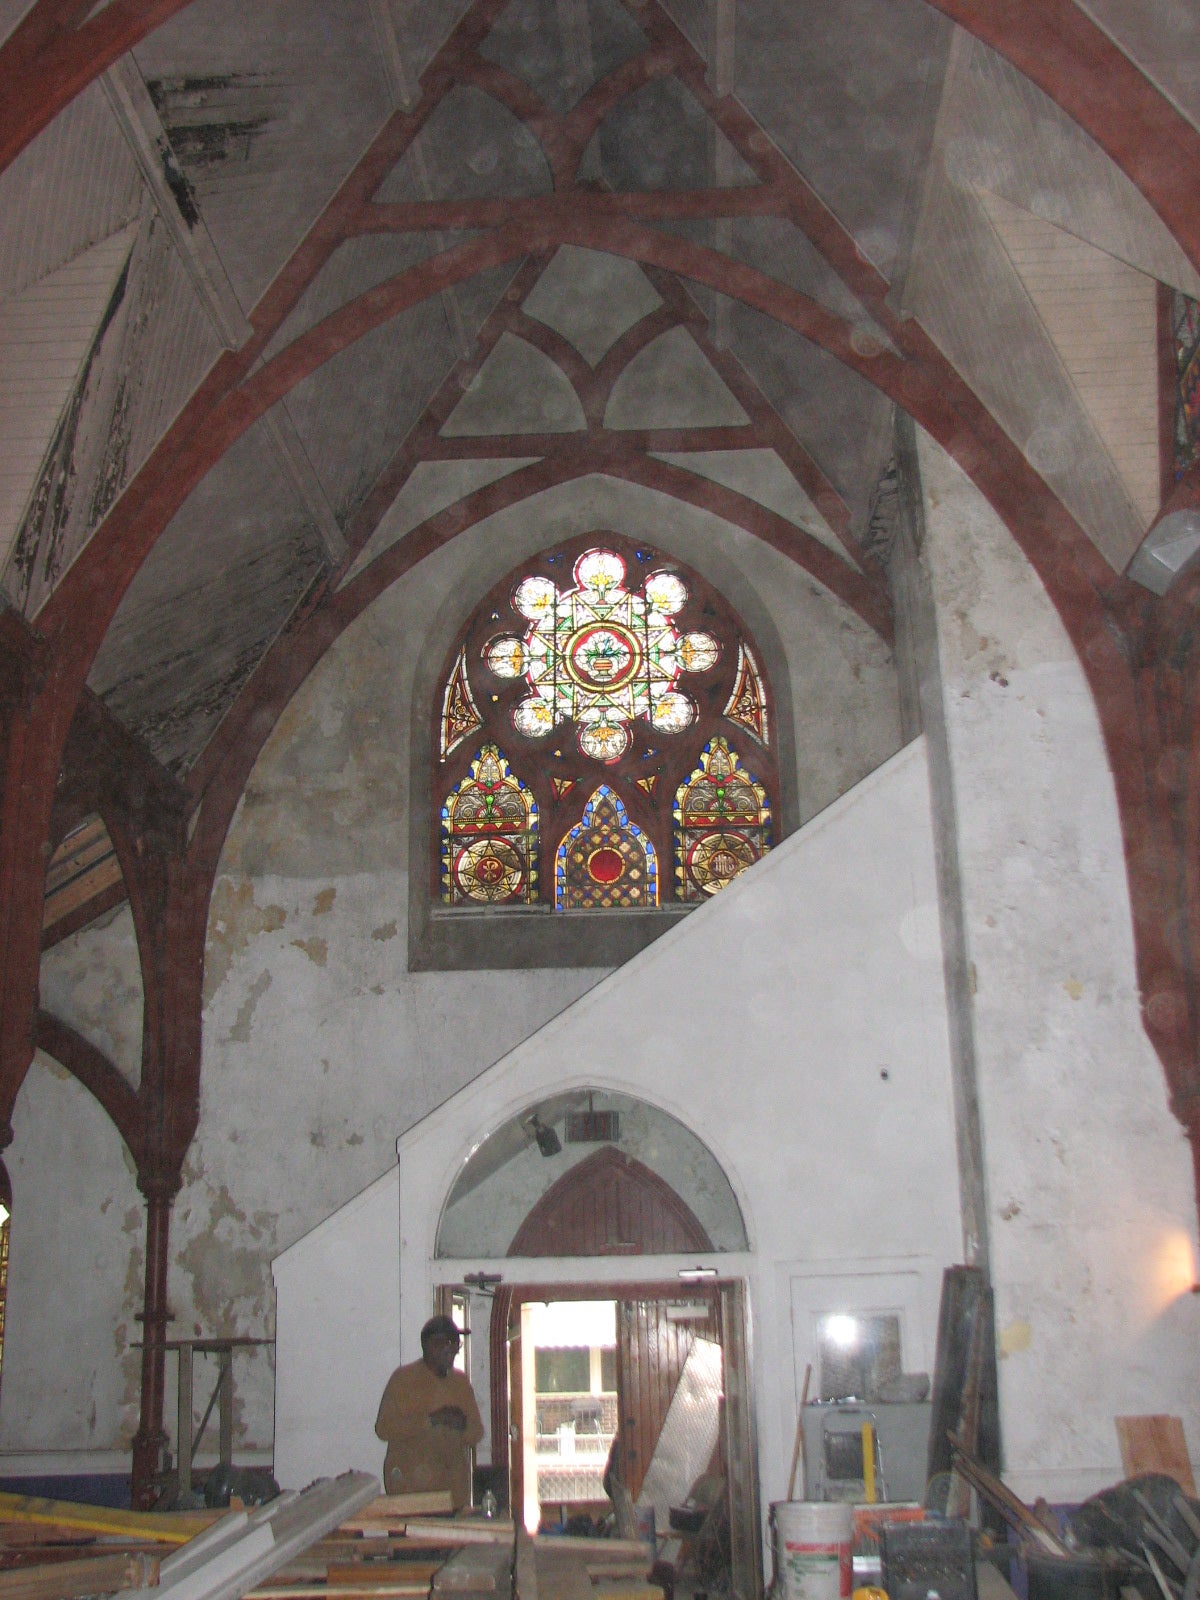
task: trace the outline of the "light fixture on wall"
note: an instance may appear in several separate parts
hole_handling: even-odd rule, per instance
[[[526,1126],[533,1135],[542,1157],[551,1157],[560,1153],[562,1148],[561,1142],[555,1130],[542,1122],[539,1116],[535,1113],[526,1121]]]

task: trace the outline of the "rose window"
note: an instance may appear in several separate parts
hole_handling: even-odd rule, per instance
[[[689,675],[706,672],[718,662],[721,645],[706,631],[680,632],[674,620],[689,599],[687,586],[675,573],[654,572],[640,588],[626,587],[626,561],[613,549],[590,549],[574,564],[574,587],[562,591],[550,577],[530,576],[513,591],[513,606],[530,624],[522,637],[503,635],[490,644],[486,661],[497,677],[526,679],[530,691],[511,712],[514,729],[527,738],[543,739],[564,723],[574,723],[581,753],[605,764],[617,763],[631,746],[631,724],[640,717],[661,734],[677,735],[695,723],[697,707],[679,684]]]
[[[441,801],[436,826],[436,896],[446,907],[552,906],[563,912],[653,908],[667,901],[703,903],[770,851],[777,789],[769,692],[754,643],[724,600],[703,578],[651,548],[609,533],[545,551],[485,597],[455,644],[442,681],[435,757]]]

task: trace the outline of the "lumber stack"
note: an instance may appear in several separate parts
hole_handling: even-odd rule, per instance
[[[449,1494],[436,1492],[403,1496],[379,1496],[293,1556],[267,1579],[242,1591],[247,1600],[432,1600],[441,1595],[459,1600],[512,1600],[513,1527],[510,1521],[452,1518]],[[150,1590],[159,1586],[161,1565],[231,1514],[220,1511],[145,1514],[13,1495],[0,1495],[0,1600],[82,1600],[86,1596]]]
[[[379,1496],[303,1548],[294,1548],[285,1563],[255,1584],[237,1590],[247,1600],[662,1600],[662,1590],[649,1582],[654,1552],[641,1542],[561,1537],[529,1538],[509,1520],[450,1515],[449,1495]],[[0,1496],[0,1600],[83,1600],[89,1596],[126,1593],[126,1600],[144,1600],[162,1582],[165,1596],[175,1559],[220,1537],[221,1519],[230,1513],[142,1514],[14,1496]]]
[[[655,1558],[652,1546],[635,1540],[609,1540],[553,1536],[528,1538],[522,1529],[517,1531],[515,1569],[517,1600],[663,1600],[663,1590],[649,1581]]]

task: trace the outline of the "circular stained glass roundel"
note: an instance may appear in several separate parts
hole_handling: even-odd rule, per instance
[[[640,670],[641,652],[635,636],[626,628],[618,624],[592,623],[578,630],[567,643],[565,656],[569,672],[581,686],[593,692],[620,689]]]
[[[705,672],[711,669],[719,659],[720,647],[716,639],[707,633],[699,632],[691,632],[684,635],[679,641],[676,652],[680,667],[685,671],[695,673]]]
[[[595,548],[582,556],[576,564],[574,570],[576,581],[582,589],[593,592],[597,598],[602,598],[605,593],[620,587],[625,575],[625,563],[615,551]]]
[[[627,723],[603,715],[587,722],[580,727],[578,738],[579,745],[584,754],[594,759],[607,763],[618,761],[628,748],[631,741],[630,731]]]
[[[686,696],[672,690],[662,695],[655,704],[651,716],[652,724],[661,732],[671,734],[678,733],[690,726],[696,714],[691,702]]]
[[[687,600],[688,591],[682,580],[673,574],[665,572],[659,572],[650,577],[645,584],[645,598],[655,610],[666,615],[673,615],[682,609]]]
[[[547,701],[538,696],[531,696],[517,705],[512,714],[512,721],[517,732],[529,738],[541,738],[549,734],[555,726],[555,716],[552,708]]]
[[[537,621],[552,613],[559,592],[551,579],[533,576],[522,581],[513,593],[513,605],[518,612],[533,621]]]
[[[486,659],[489,667],[496,676],[507,679],[520,677],[525,668],[525,648],[523,642],[516,638],[507,636],[496,640],[488,647]]]
[[[692,845],[687,858],[688,871],[695,884],[706,894],[715,894],[759,858],[753,844],[741,834],[727,831],[707,833]]]
[[[594,882],[603,885],[611,885],[621,877],[625,867],[624,861],[620,853],[614,848],[605,846],[595,850],[589,856],[586,863],[588,874]]]
[[[460,852],[454,862],[454,874],[458,889],[468,898],[486,903],[495,903],[511,898],[520,891],[525,877],[524,863],[518,851],[503,838],[477,840]]]

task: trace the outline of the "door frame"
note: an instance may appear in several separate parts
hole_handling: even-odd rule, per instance
[[[728,1472],[732,1592],[736,1600],[753,1600],[764,1592],[757,1443],[749,1360],[748,1281],[742,1276],[717,1276],[692,1283],[664,1277],[601,1279],[565,1282],[556,1277],[538,1280],[530,1276],[496,1285],[488,1330],[491,1389],[493,1468],[502,1449],[508,1477],[509,1504],[516,1519],[523,1503],[523,1470],[520,1429],[513,1426],[513,1399],[520,1382],[519,1333],[514,1341],[511,1332],[514,1311],[525,1301],[600,1300],[713,1300],[723,1353],[725,1399],[721,1409],[721,1435]]]

